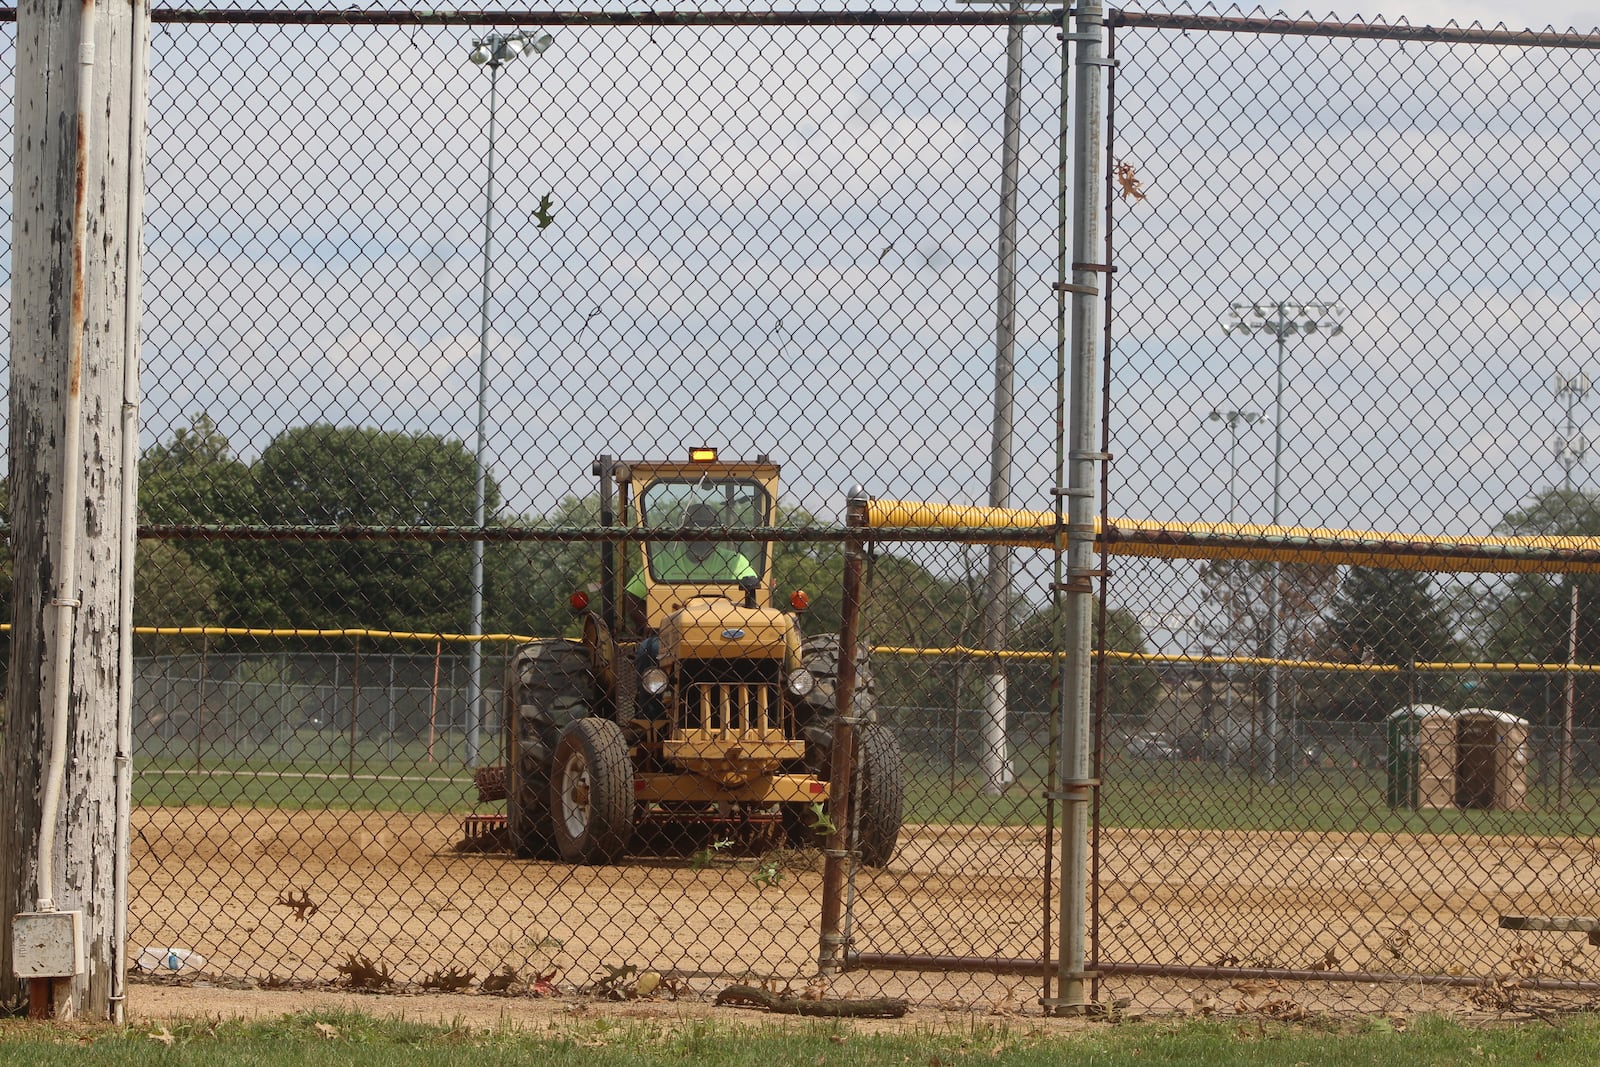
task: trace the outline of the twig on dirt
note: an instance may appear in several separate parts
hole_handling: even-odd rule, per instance
[[[735,985],[725,989],[716,996],[716,1006],[760,1007],[777,1014],[824,1017],[901,1018],[909,1011],[909,1004],[904,1000],[884,998],[863,999],[809,1000],[799,997],[781,996],[756,987]]]

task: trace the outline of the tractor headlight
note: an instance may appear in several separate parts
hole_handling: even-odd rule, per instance
[[[788,674],[787,687],[790,693],[797,697],[803,697],[810,693],[815,687],[815,679],[812,673],[804,668],[797,668]]]
[[[657,667],[653,667],[646,670],[640,677],[640,685],[647,694],[657,696],[666,690],[668,683],[668,677],[664,671]]]

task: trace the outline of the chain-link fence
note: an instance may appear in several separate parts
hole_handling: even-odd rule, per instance
[[[138,622],[132,945],[198,951],[208,971],[266,984],[332,981],[626,994],[647,971],[684,996],[740,979],[803,986],[827,948],[831,700],[846,609],[845,488],[882,498],[1055,507],[1062,197],[1061,13],[1007,14],[907,7],[889,11],[507,17],[520,36],[383,12],[156,12],[152,59]],[[1429,539],[1599,533],[1582,445],[1594,316],[1594,54],[1576,44],[1116,12],[1105,175],[1112,208],[1106,518],[1338,528]],[[1500,932],[1499,914],[1590,915],[1600,908],[1587,835],[1596,818],[1594,681],[1563,666],[1600,662],[1600,611],[1586,575],[1355,568],[1339,561],[1266,563],[1242,551],[1201,560],[1110,555],[1098,632],[1089,966],[1103,992],[1169,1008],[1368,1004],[1495,978],[1582,981],[1581,936]],[[859,627],[873,682],[857,700],[854,846],[836,991],[980,1008],[1029,1008],[1058,955],[1062,809],[1055,554],[888,531],[868,547]],[[688,573],[710,559],[723,602],[692,631]],[[729,655],[750,634],[767,652]]]
[[[1102,971],[1143,975],[1172,1007],[1324,999],[1357,1004],[1362,982],[1405,973],[1435,984],[1585,980],[1584,936],[1501,931],[1500,915],[1593,915],[1600,903],[1589,838],[1595,823],[1593,681],[1562,666],[1595,662],[1594,610],[1575,565],[1526,574],[1513,555],[1591,547],[1574,542],[1515,548],[1518,536],[1594,534],[1594,493],[1582,445],[1595,355],[1596,270],[1592,252],[1594,39],[1333,24],[1298,26],[1125,11],[1117,28],[1109,165],[1117,273],[1108,393],[1112,517],[1320,528],[1327,553],[1292,565],[1219,554],[1204,560],[1113,559],[1107,600],[1155,659],[1116,665],[1102,710],[1096,930]],[[1352,567],[1348,547],[1384,540],[1447,555],[1416,570]],[[1118,703],[1115,678],[1132,670],[1140,699]],[[1463,535],[1509,543],[1473,555]]]

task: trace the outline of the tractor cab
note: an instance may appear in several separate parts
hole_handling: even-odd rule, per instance
[[[625,604],[631,604],[636,615],[625,623],[643,624],[645,631],[658,630],[668,616],[701,597],[732,602],[751,608],[767,609],[771,604],[771,543],[734,539],[727,532],[771,526],[780,468],[763,457],[753,462],[719,462],[713,449],[694,449],[688,462],[618,464],[616,471],[621,524],[656,533],[673,535],[671,540],[645,540],[629,574],[620,575]]]

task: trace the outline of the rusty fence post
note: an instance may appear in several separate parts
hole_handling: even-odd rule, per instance
[[[863,488],[852,488],[848,497],[839,648],[829,787],[829,814],[835,828],[826,843],[822,893],[818,970],[823,974],[837,974],[843,970],[848,941],[844,920],[844,901],[847,878],[854,857],[851,833],[851,795],[855,755],[853,700],[857,677],[856,662],[863,577],[864,541],[859,531],[865,528],[867,497]]]

